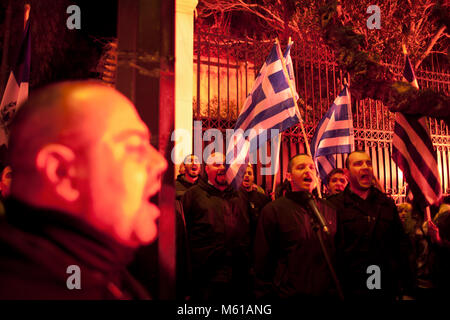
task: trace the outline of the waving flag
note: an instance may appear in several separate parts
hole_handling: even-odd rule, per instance
[[[293,64],[290,53],[290,50],[292,46],[293,42],[292,42],[290,43],[289,43],[284,53],[285,62],[287,71],[289,76],[289,79],[292,85],[294,92],[296,102],[299,98],[299,96],[297,92],[296,87],[295,81]]]
[[[395,115],[395,121],[392,152],[392,157],[402,171],[415,199],[424,207],[437,203],[442,195],[442,191],[437,163],[436,156],[430,136],[426,117],[421,117],[408,115],[397,112]],[[418,84],[409,57],[405,54],[405,65],[403,75],[405,79],[415,87],[418,88]]]
[[[335,154],[349,153],[354,151],[354,135],[352,114],[351,109],[350,94],[346,85],[327,112],[320,121],[317,127],[311,143],[311,152],[321,179],[324,181],[327,176],[335,167]]]
[[[249,154],[253,153],[258,149],[258,145],[262,146],[270,139],[278,137],[278,133],[286,130],[299,122],[300,117],[295,105],[287,76],[288,71],[284,70],[282,60],[283,58],[278,41],[272,48],[269,55],[256,78],[251,91],[245,101],[244,106],[237,120],[234,130],[233,136],[227,147],[226,161],[227,181],[237,189],[241,184],[249,158]],[[286,57],[286,62],[290,62],[292,70],[292,63],[289,47],[285,53]],[[294,74],[291,70],[291,79],[294,80]]]
[[[14,68],[11,72],[0,104],[0,145],[7,144],[8,138],[7,127],[13,118],[18,107],[22,103],[27,99],[29,82],[31,53],[30,29],[29,20],[27,20],[25,27],[22,41],[18,58]]]

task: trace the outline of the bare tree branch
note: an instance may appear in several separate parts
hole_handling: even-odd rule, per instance
[[[417,69],[425,58],[426,58],[432,49],[445,30],[446,28],[446,26],[442,26],[434,36],[428,46],[426,50],[415,64],[415,69]]]
[[[356,0],[341,0],[339,8],[340,18],[342,22],[364,37],[364,50],[371,51],[380,57],[382,61],[392,61],[392,58],[400,53],[399,46],[400,40],[405,41],[410,51],[411,55],[415,60],[420,57],[418,64],[422,63],[432,49],[443,51],[443,47],[449,35],[440,31],[436,33],[437,28],[433,22],[432,8],[436,5],[437,0],[410,0],[402,2],[394,0],[382,0],[378,2],[383,14],[383,20],[382,27],[384,32],[369,30],[366,25],[367,17],[367,2]],[[199,17],[206,17],[212,15],[222,16],[227,13],[245,12],[257,17],[260,24],[270,33],[284,33],[287,26],[298,39],[320,40],[320,27],[317,23],[319,5],[311,0],[298,1],[293,12],[286,16],[286,3],[281,0],[272,1],[230,0],[199,0]],[[225,24],[223,18],[215,24],[220,24],[224,29],[233,28],[233,25]]]

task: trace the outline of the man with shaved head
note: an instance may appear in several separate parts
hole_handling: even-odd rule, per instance
[[[198,157],[193,154],[186,156],[183,162],[184,170],[184,174],[180,174],[177,178],[175,182],[176,196],[177,199],[181,199],[181,198],[188,189],[196,184],[198,180],[200,173],[201,166]]]
[[[0,298],[13,299],[115,299],[148,298],[148,294],[125,269],[138,246],[151,243],[157,236],[156,220],[160,210],[148,200],[160,190],[160,178],[167,166],[166,160],[150,145],[150,132],[129,100],[114,89],[92,81],[57,83],[36,92],[20,109],[13,123],[9,145],[12,179],[10,199],[6,203],[6,221],[2,221],[0,227]]]
[[[248,276],[249,268],[250,240],[250,222],[247,210],[247,205],[234,189],[228,185],[225,173],[225,156],[218,152],[210,155],[206,160],[205,171],[207,175],[183,195],[183,204],[187,230],[191,253],[193,289],[192,300],[211,301],[221,301],[230,297],[239,298],[249,298],[245,295],[249,292],[249,280]]]
[[[402,296],[411,294],[412,276],[408,261],[408,239],[403,231],[403,227],[398,215],[395,203],[378,189],[374,176],[372,162],[370,156],[363,150],[351,152],[346,160],[345,173],[349,182],[344,191],[328,198],[337,207],[338,229],[336,236],[336,241],[338,268],[342,280],[346,298],[350,300],[369,299],[393,300]]]
[[[318,182],[316,169],[311,156],[304,154],[299,154],[289,159],[287,177],[291,188],[285,194],[264,207],[259,218],[256,231],[254,252],[255,264],[255,294],[257,298],[266,299],[284,299],[295,301],[320,297],[326,299],[337,300],[338,291],[321,244],[322,240],[331,263],[334,262],[334,236],[336,229],[336,217],[334,209],[329,206],[327,201],[319,199],[312,199],[328,225],[329,234],[325,233],[320,227],[317,220],[308,203]]]

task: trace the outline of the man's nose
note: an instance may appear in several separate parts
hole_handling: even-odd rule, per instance
[[[168,164],[166,160],[161,154],[161,153],[152,146],[150,146],[149,165],[149,170],[153,171],[155,175],[159,175],[166,171]]]

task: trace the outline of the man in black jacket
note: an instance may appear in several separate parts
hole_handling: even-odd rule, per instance
[[[149,298],[149,294],[125,269],[138,245],[151,243],[157,236],[156,220],[160,210],[148,200],[160,190],[160,175],[166,170],[167,162],[149,143],[150,133],[130,101],[116,90],[95,82],[66,82],[53,85],[35,93],[20,109],[14,121],[10,139],[10,160],[13,174],[10,199],[6,203],[6,218],[0,221],[0,299],[114,299]]]
[[[184,173],[179,175],[175,181],[176,197],[175,205],[176,223],[176,284],[177,298],[181,300],[185,299],[189,296],[192,285],[191,282],[191,269],[185,217],[181,200],[186,191],[198,183],[201,168],[199,158],[193,154],[186,156],[183,162],[184,169]]]
[[[247,208],[249,215],[251,223],[251,237],[253,241],[256,228],[256,224],[262,209],[266,204],[270,202],[270,198],[263,193],[258,190],[259,187],[254,183],[254,174],[252,165],[249,164],[246,169],[243,179],[241,187],[239,190],[239,194],[247,204]]]
[[[354,151],[347,157],[345,170],[350,182],[342,193],[333,196],[328,199],[337,207],[338,229],[336,236],[336,242],[338,269],[346,299],[378,299],[391,300],[405,293],[409,294],[412,287],[412,275],[408,259],[409,242],[403,230],[394,202],[374,186],[374,178],[371,159],[368,154],[363,151]],[[400,289],[407,290],[402,292]]]
[[[178,176],[175,182],[176,194],[176,199],[180,199],[189,188],[195,185],[198,181],[201,166],[198,157],[192,154],[187,156],[186,156],[183,162],[185,169],[185,173]]]
[[[309,155],[301,154],[293,157],[289,162],[287,178],[290,183],[292,191],[287,191],[285,196],[279,198],[265,206],[258,221],[255,242],[255,271],[256,275],[255,292],[257,298],[264,298],[299,299],[321,297],[337,299],[337,289],[320,243],[319,234],[322,238],[325,247],[332,263],[334,255],[334,246],[333,239],[336,228],[336,218],[334,209],[327,205],[325,200],[314,200],[319,210],[327,222],[330,235],[325,234],[322,229],[316,232],[318,226],[316,220],[306,203],[317,183],[315,164]]]
[[[207,160],[205,169],[206,177],[200,180],[198,184],[187,191],[183,197],[183,204],[191,254],[193,285],[192,298],[204,301],[211,300],[220,301],[231,298],[248,298],[249,280],[248,276],[249,268],[249,253],[250,247],[249,218],[244,201],[240,198],[235,190],[228,184],[225,176],[224,155],[220,153],[214,153]]]

